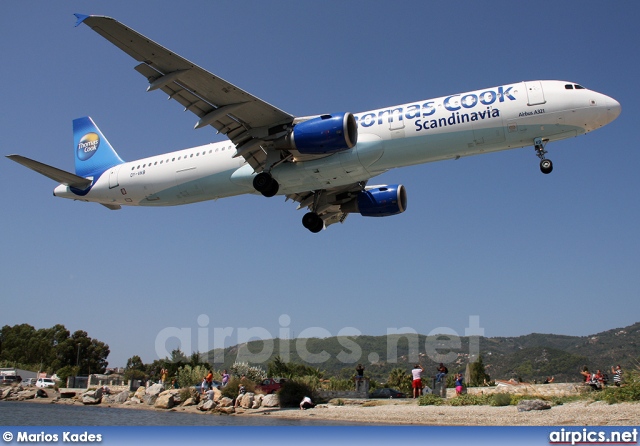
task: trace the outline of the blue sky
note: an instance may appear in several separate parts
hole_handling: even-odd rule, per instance
[[[0,141],[2,155],[18,153],[72,172],[73,166],[72,119],[91,115],[123,159],[130,160],[219,140],[210,127],[193,131],[196,118],[160,92],[146,93],[146,80],[132,69],[136,62],[85,26],[74,28],[74,12],[109,15],[243,89],[297,116],[340,111],[356,112],[525,80],[568,79],[617,99],[622,105],[622,116],[600,131],[547,146],[555,172],[542,176],[532,147],[390,171],[374,182],[405,184],[409,193],[408,211],[398,216],[374,219],[354,215],[315,236],[300,226],[301,212],[281,197],[246,196],[166,209],[128,208],[115,212],[98,205],[53,198],[54,182],[7,160],[0,160],[0,183],[5,193],[0,241],[1,325],[27,323],[42,329],[60,322],[72,331],[80,329],[111,346],[110,366],[121,366],[136,353],[147,363],[155,359],[158,335],[171,326],[192,331],[193,347],[222,341],[198,338],[198,329],[234,328],[228,343],[236,344],[238,329],[260,327],[278,337],[282,315],[288,315],[290,334],[337,333],[349,326],[370,336],[385,334],[389,328],[409,327],[424,335],[442,326],[463,335],[471,317],[477,315],[486,336],[517,336],[533,332],[584,335],[631,324],[640,319],[639,153],[637,147],[638,62],[634,52],[639,40],[637,2],[554,1],[528,2],[286,1],[188,1],[2,2],[0,18],[3,90]],[[207,315],[208,322],[198,325],[198,316]]]

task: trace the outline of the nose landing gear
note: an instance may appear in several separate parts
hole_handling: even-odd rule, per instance
[[[553,165],[552,161],[546,158],[545,154],[549,153],[545,150],[546,141],[541,138],[534,138],[534,147],[536,152],[536,156],[540,157],[540,169],[543,174],[547,174],[551,173],[553,169]]]

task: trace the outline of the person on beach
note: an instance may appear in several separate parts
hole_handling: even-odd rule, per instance
[[[422,388],[421,375],[424,369],[420,364],[416,364],[412,370],[412,378],[413,398],[420,397]]]
[[[440,363],[437,369],[437,373],[435,377],[436,379],[436,383],[440,383],[443,378],[448,374],[448,370],[446,366],[445,367],[443,363]]]
[[[304,410],[315,407],[315,405],[309,397],[305,396],[301,402],[300,405],[300,409],[303,410]]]
[[[234,407],[236,407],[240,406],[241,402],[242,399],[246,392],[246,389],[244,385],[243,381],[241,381],[241,382],[238,387],[238,395],[235,402]],[[244,374],[242,378],[243,380],[244,378]]]
[[[210,390],[212,387],[213,375],[212,370],[209,370],[209,371],[205,378],[207,387]]]
[[[202,382],[200,386],[200,392],[203,396],[207,389],[206,388],[207,386],[206,377],[204,377]]]
[[[456,374],[455,387],[456,394],[457,396],[462,395],[463,387],[463,375],[460,373]]]
[[[618,364],[615,369],[612,365],[611,370],[611,371],[614,375],[614,385],[620,388],[622,377],[623,372],[620,365]]]
[[[230,376],[227,370],[226,369],[223,371],[222,378],[222,387],[226,387],[227,383],[228,384],[230,377]]]
[[[162,368],[160,372],[161,380],[161,384],[164,386],[166,382],[168,374],[168,370],[164,368]]]

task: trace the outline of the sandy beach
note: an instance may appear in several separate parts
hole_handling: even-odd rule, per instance
[[[589,425],[636,425],[640,423],[640,403],[625,403],[610,405],[604,402],[574,402],[552,407],[551,409],[525,412],[519,412],[515,406],[494,407],[490,406],[466,406],[462,407],[440,406],[418,406],[415,402],[408,402],[391,403],[372,406],[364,405],[347,405],[343,406],[321,405],[313,409],[303,411],[295,409],[283,409],[274,411],[246,412],[237,416],[271,416],[292,419],[304,419],[348,421],[356,423],[416,425],[486,426],[535,426],[568,425],[576,426]]]
[[[595,402],[587,400],[573,402],[553,406],[549,409],[524,412],[519,412],[516,406],[495,407],[491,406],[418,406],[415,399],[405,400],[374,400],[352,401],[348,404],[343,405],[321,404],[312,409],[302,410],[295,408],[274,408],[244,409],[238,408],[236,413],[231,415],[222,415],[198,410],[195,406],[179,406],[165,410],[142,404],[100,404],[99,407],[107,407],[117,410],[137,410],[188,413],[198,416],[268,417],[296,420],[332,421],[349,422],[360,424],[385,425],[484,426],[542,426],[565,425],[571,426],[596,425],[628,426],[640,424],[640,403],[621,403],[612,405],[601,401]],[[28,401],[42,404],[73,405],[84,406],[80,401],[69,399],[60,399],[56,401],[47,398]],[[87,410],[91,410],[91,406],[87,406]]]

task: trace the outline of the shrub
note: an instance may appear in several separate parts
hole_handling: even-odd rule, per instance
[[[432,394],[427,394],[419,397],[418,401],[418,405],[421,406],[439,406],[444,404],[444,402],[442,398],[436,395]]]
[[[480,405],[485,405],[489,404],[489,397],[484,395],[479,395],[463,394],[449,400],[449,404],[452,406],[457,406]]]
[[[507,393],[496,393],[491,396],[490,401],[490,405],[493,406],[507,406],[511,404],[511,399],[512,401],[511,395]]]
[[[227,397],[233,399],[237,398],[239,391],[239,386],[240,384],[244,385],[246,392],[255,393],[256,384],[248,379],[242,380],[235,377],[231,378],[227,385],[221,389],[221,393],[223,397]]]
[[[350,379],[342,379],[331,377],[326,385],[326,390],[335,391],[352,391],[354,388],[354,381]]]
[[[190,365],[184,365],[177,370],[176,375],[177,380],[178,384],[181,388],[185,388],[193,386],[201,383],[203,379],[208,373],[208,369],[204,366],[200,365],[200,366],[193,367]]]
[[[245,375],[247,379],[255,383],[260,383],[263,379],[267,378],[267,374],[263,368],[255,366],[251,366],[247,363],[241,362],[240,363],[236,362],[230,367],[229,372],[234,376],[240,377],[243,375]]]
[[[629,402],[640,401],[640,383],[634,383],[619,387],[608,387],[594,397],[597,400],[602,400],[611,404],[623,402]]]
[[[314,400],[313,392],[311,388],[304,383],[294,380],[289,380],[284,383],[282,387],[278,392],[280,407],[298,407],[303,398],[307,396]]]

